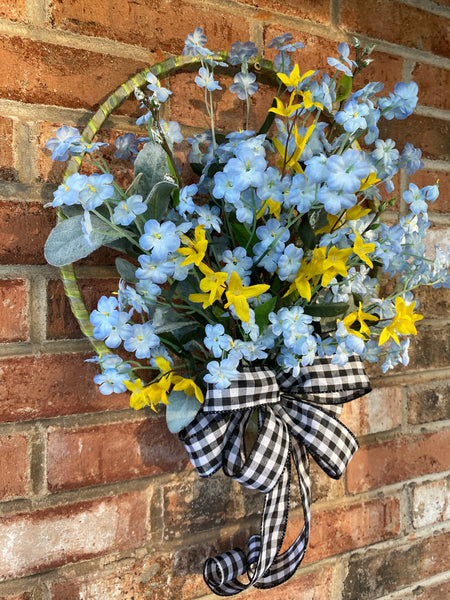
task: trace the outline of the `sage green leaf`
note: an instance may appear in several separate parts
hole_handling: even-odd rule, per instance
[[[309,249],[315,249],[315,234],[312,227],[306,214],[302,218],[298,227],[299,234],[304,246]]]
[[[353,81],[353,77],[343,74],[337,83],[336,88],[336,102],[340,102],[346,99],[350,94],[352,89]]]
[[[114,230],[111,226],[91,213],[91,222],[93,230],[90,236],[91,244],[89,245],[85,242],[82,226],[83,215],[77,215],[64,220],[57,224],[50,234],[45,245],[44,254],[47,261],[51,265],[59,267],[67,265],[86,257],[94,251],[105,244],[121,237],[120,233]]]
[[[134,165],[134,171],[135,177],[142,174],[138,182],[137,191],[143,198],[147,198],[156,184],[164,180],[165,176],[170,174],[168,163],[168,157],[161,145],[153,141],[149,141],[143,147],[137,155]]]
[[[168,181],[160,181],[154,185],[146,201],[148,208],[145,214],[146,219],[155,219],[161,222],[170,205],[171,196],[174,190],[178,189],[177,185]]]
[[[115,265],[119,275],[123,279],[129,283],[133,283],[133,284],[138,282],[138,278],[136,277],[136,273],[137,267],[128,261],[120,257],[115,259]]]
[[[168,397],[169,403],[166,408],[166,419],[168,428],[171,433],[178,433],[186,426],[191,423],[201,408],[201,405],[195,396],[187,396],[184,391],[172,391]]]
[[[316,304],[306,305],[304,308],[304,312],[309,315],[315,317],[336,317],[345,313],[349,308],[349,304],[345,303],[324,303],[320,304]]]
[[[267,326],[269,322],[269,315],[274,309],[276,305],[277,300],[276,296],[268,300],[262,304],[254,307],[255,317],[255,321],[259,328],[261,334]]]

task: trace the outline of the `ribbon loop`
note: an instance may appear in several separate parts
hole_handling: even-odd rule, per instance
[[[248,555],[238,548],[209,559],[205,562],[204,577],[207,584],[215,594],[223,596],[235,595],[253,585],[259,588],[270,588],[282,583],[292,576],[302,560],[308,544],[310,527],[310,502],[309,453],[329,476],[337,479],[343,474],[358,445],[355,437],[339,420],[342,404],[370,392],[369,380],[358,357],[352,357],[344,367],[331,364],[327,358],[317,359],[313,365],[300,368],[297,377],[288,372],[277,375],[269,368],[248,368],[224,390],[208,387],[203,411],[179,434],[194,466],[201,476],[209,476],[222,467],[225,474],[245,486],[263,492],[265,499],[259,535],[252,535],[248,542]],[[291,456],[296,467],[305,524],[296,539],[287,550],[280,554],[288,521],[291,467]],[[246,453],[245,442],[246,430],[254,410],[258,410],[258,430],[250,452]],[[239,580],[245,573],[249,579],[245,584]]]

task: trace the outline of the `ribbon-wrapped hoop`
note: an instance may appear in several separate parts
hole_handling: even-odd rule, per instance
[[[265,500],[259,535],[252,536],[248,541],[246,554],[239,548],[207,560],[204,569],[205,581],[215,594],[225,596],[234,595],[253,585],[259,588],[270,588],[282,583],[292,576],[302,560],[308,544],[310,527],[310,500],[309,453],[330,477],[337,479],[343,474],[358,445],[355,437],[339,420],[343,404],[367,393],[371,390],[368,378],[359,359],[353,356],[345,366],[334,366],[327,358],[317,359],[313,365],[301,369],[297,377],[284,373],[277,375],[269,368],[247,368],[225,391],[208,387],[204,408],[189,426],[180,433],[193,465],[202,477],[208,477],[221,468],[225,473],[246,487],[264,492]],[[291,468],[291,455],[297,470],[304,516],[304,527],[290,547],[279,555],[288,521]],[[247,425],[255,409],[258,409],[258,431],[252,449],[246,454],[244,439]],[[246,573],[249,581],[243,583],[237,578]]]

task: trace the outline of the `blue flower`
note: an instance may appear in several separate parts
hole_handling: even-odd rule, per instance
[[[305,174],[310,182],[318,183],[322,183],[326,181],[328,176],[327,160],[327,156],[323,153],[312,157],[306,161]]]
[[[114,195],[114,188],[112,184],[113,180],[113,175],[108,173],[109,174],[93,174],[88,177],[83,188],[80,192],[79,197],[80,201],[86,210],[93,210],[103,204],[103,201],[110,198]]]
[[[110,335],[113,326],[117,325],[119,319],[118,302],[115,297],[110,297],[102,296],[99,300],[97,306],[97,310],[93,310],[90,315],[90,321],[94,328],[93,331],[93,336],[97,339],[104,339]]]
[[[254,248],[255,253],[262,253],[273,244],[273,248],[278,250],[280,253],[283,252],[285,243],[290,238],[290,233],[288,229],[282,226],[280,222],[276,219],[269,219],[265,225],[259,226],[256,230],[256,235],[261,242],[255,245]],[[258,245],[258,251],[256,248]]]
[[[284,33],[284,34],[277,36],[276,36],[268,43],[267,48],[274,48],[279,49],[284,45],[292,41],[293,37],[291,33]]]
[[[193,197],[198,193],[198,188],[196,184],[191,184],[180,189],[179,198],[179,202],[176,208],[177,212],[184,218],[186,217],[186,213],[191,214],[193,213],[196,207],[195,203],[193,201]]]
[[[323,204],[326,211],[331,214],[336,215],[342,210],[351,208],[357,203],[357,198],[355,194],[346,192],[343,189],[339,190],[331,189],[326,186],[322,186],[317,193],[317,199]]]
[[[367,177],[372,169],[371,165],[364,159],[364,154],[358,150],[348,149],[341,156],[337,155],[330,156],[327,160],[327,166],[329,173],[327,179],[327,186],[333,190],[341,190],[347,193],[353,193],[358,191],[361,185],[361,180]]]
[[[225,330],[222,324],[212,325],[208,324],[205,328],[205,334],[204,343],[207,348],[212,352],[214,357],[218,358],[222,356],[223,351],[229,350],[231,346],[231,339],[229,335],[225,335]]]
[[[239,359],[233,356],[219,362],[215,361],[208,363],[207,368],[209,373],[204,376],[204,381],[215,386],[216,389],[224,389],[230,386],[231,382],[239,376],[237,368],[239,364]]]
[[[235,204],[240,198],[241,193],[245,187],[242,183],[236,180],[232,173],[218,171],[214,176],[214,183],[213,196],[218,199],[224,198],[229,204]]]
[[[231,92],[236,94],[240,100],[245,100],[256,92],[258,88],[258,84],[256,82],[256,75],[253,73],[244,73],[240,72],[235,75],[232,83],[229,88]]]
[[[409,187],[410,188],[403,193],[403,198],[406,203],[410,205],[410,209],[413,214],[417,215],[427,213],[428,207],[426,200],[426,192],[424,192],[424,187],[421,191],[415,183],[410,183]]]
[[[52,150],[52,160],[63,161],[67,160],[69,156],[69,150],[74,143],[78,142],[81,137],[79,131],[75,128],[64,125],[56,131],[56,137],[49,139],[46,144],[47,149]]]
[[[87,180],[87,176],[74,173],[67,178],[57,189],[54,193],[54,199],[52,203],[53,207],[64,205],[69,205],[80,204],[80,197],[79,199],[80,191],[86,186]]]
[[[136,138],[134,134],[130,132],[128,132],[116,138],[114,145],[116,147],[116,151],[114,153],[114,158],[125,160],[132,156],[137,154],[137,146],[142,142],[147,140],[147,138],[141,138],[143,137]]]
[[[166,88],[161,86],[159,79],[151,72],[148,72],[146,78],[149,83],[148,89],[153,92],[157,99],[159,103],[164,103],[172,93],[171,91]]]
[[[222,89],[219,84],[214,78],[213,73],[206,68],[202,66],[199,70],[198,74],[195,78],[195,83],[201,88],[205,88],[210,91],[218,90]]]
[[[293,281],[300,267],[301,260],[303,256],[303,250],[290,243],[285,249],[278,262],[278,273],[280,280],[285,281],[283,280]]]
[[[220,218],[220,208],[216,206],[211,207],[211,208],[207,205],[203,205],[196,208],[196,212],[199,217],[198,219],[198,223],[204,225],[206,230],[214,229],[218,233],[222,232],[221,231],[222,220]]]
[[[93,379],[95,383],[99,385],[99,391],[105,395],[109,395],[112,393],[119,393],[126,392],[126,387],[123,381],[129,381],[130,378],[128,374],[121,371],[115,368],[107,368],[103,373],[96,375]]]
[[[422,155],[422,151],[420,149],[416,148],[410,143],[406,143],[401,155],[401,165],[405,170],[406,174],[410,175],[414,174],[416,170],[420,170],[424,167],[424,163],[420,160]]]
[[[263,156],[257,154],[251,149],[247,147],[239,148],[236,149],[236,157],[230,159],[224,169],[224,173],[236,179],[235,185],[242,190],[252,186],[257,187],[267,164]]]
[[[375,148],[372,153],[373,160],[375,158],[376,163],[380,163],[384,166],[390,166],[397,163],[400,156],[398,151],[395,147],[395,142],[391,139],[383,140],[379,139],[375,141]]]
[[[226,250],[221,257],[224,264],[221,270],[231,275],[231,273],[235,270],[243,282],[243,285],[248,285],[250,282],[251,269],[253,264],[252,258],[248,256],[246,250],[240,246],[232,250],[234,251]]]
[[[243,63],[247,63],[250,58],[258,54],[258,51],[254,43],[249,41],[244,43],[238,41],[233,44],[229,53],[229,57],[228,59],[230,64],[235,66]]]
[[[133,325],[126,333],[126,338],[124,342],[124,348],[130,352],[134,352],[138,359],[149,358],[151,349],[157,347],[160,343],[158,336],[154,333],[154,329],[150,322],[144,322],[146,323]]]
[[[397,83],[394,88],[394,93],[390,93],[390,98],[383,97],[378,100],[378,106],[381,110],[383,115],[387,120],[391,120],[394,118],[402,120],[408,117],[414,110],[418,101],[418,87],[416,83],[412,81],[410,83],[406,84],[402,82]]]
[[[154,283],[161,284],[165,283],[170,276],[174,273],[174,265],[171,260],[163,261],[157,260],[152,256],[142,255],[137,258],[141,266],[141,268],[136,269],[136,277],[140,279],[149,280]]]
[[[327,61],[330,66],[334,66],[337,70],[341,71],[347,75],[347,76],[352,77],[352,68],[355,68],[357,65],[355,61],[348,59],[349,53],[350,52],[348,44],[343,42],[338,45],[337,49],[339,53],[339,60],[331,57],[327,57]]]
[[[365,104],[358,104],[356,100],[350,100],[345,105],[343,110],[336,113],[335,117],[335,121],[343,125],[344,129],[349,133],[354,133],[359,129],[363,130],[367,128],[367,122],[365,117],[369,114],[369,107]]]
[[[130,332],[131,326],[128,322],[130,318],[130,314],[126,312],[118,312],[118,318],[117,323],[113,325],[109,334],[105,339],[105,345],[109,348],[118,348],[121,344],[124,339],[128,336]]]
[[[146,210],[147,206],[143,201],[142,196],[136,194],[131,196],[124,201],[120,201],[114,210],[112,219],[115,224],[126,226],[130,224],[139,214],[143,214]]]
[[[183,55],[198,56],[196,55],[206,56],[210,51],[203,47],[206,45],[207,39],[203,32],[203,28],[197,26],[193,33],[189,33],[185,41],[185,46],[183,50]]]
[[[167,122],[163,119],[160,119],[159,123],[160,123],[162,129],[167,139],[171,143],[180,143],[184,140],[179,123],[175,121],[171,121]]]
[[[152,259],[159,261],[164,260],[172,252],[176,251],[180,246],[180,239],[176,231],[176,225],[169,221],[165,222],[161,224],[154,219],[150,219],[144,226],[145,233],[140,237],[139,242],[141,246],[144,250],[151,250]]]
[[[301,214],[307,213],[310,209],[316,199],[316,185],[310,183],[303,173],[298,173],[292,178],[292,182],[288,194],[284,196],[284,204],[289,207],[292,206],[296,206],[298,212]]]

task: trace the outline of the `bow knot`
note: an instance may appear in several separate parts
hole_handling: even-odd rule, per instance
[[[284,373],[277,375],[269,368],[248,367],[224,391],[208,387],[203,409],[189,426],[180,433],[193,465],[202,477],[210,476],[222,467],[224,473],[246,487],[260,491],[266,495],[259,535],[249,538],[247,556],[240,548],[206,560],[204,572],[205,581],[215,594],[226,596],[235,594],[251,586],[267,588],[279,585],[293,574],[303,558],[309,540],[310,510],[309,453],[331,478],[340,478],[358,446],[355,436],[339,421],[341,405],[370,391],[369,381],[358,358],[351,358],[345,367],[334,366],[326,359],[318,359],[313,365],[301,368],[296,376]],[[278,555],[283,542],[288,516],[291,469],[291,455],[297,470],[304,516],[304,527],[295,541],[282,555]],[[257,418],[257,433],[250,452],[245,453],[245,436],[254,413]],[[244,574],[248,575],[249,582],[243,583],[237,578]]]

